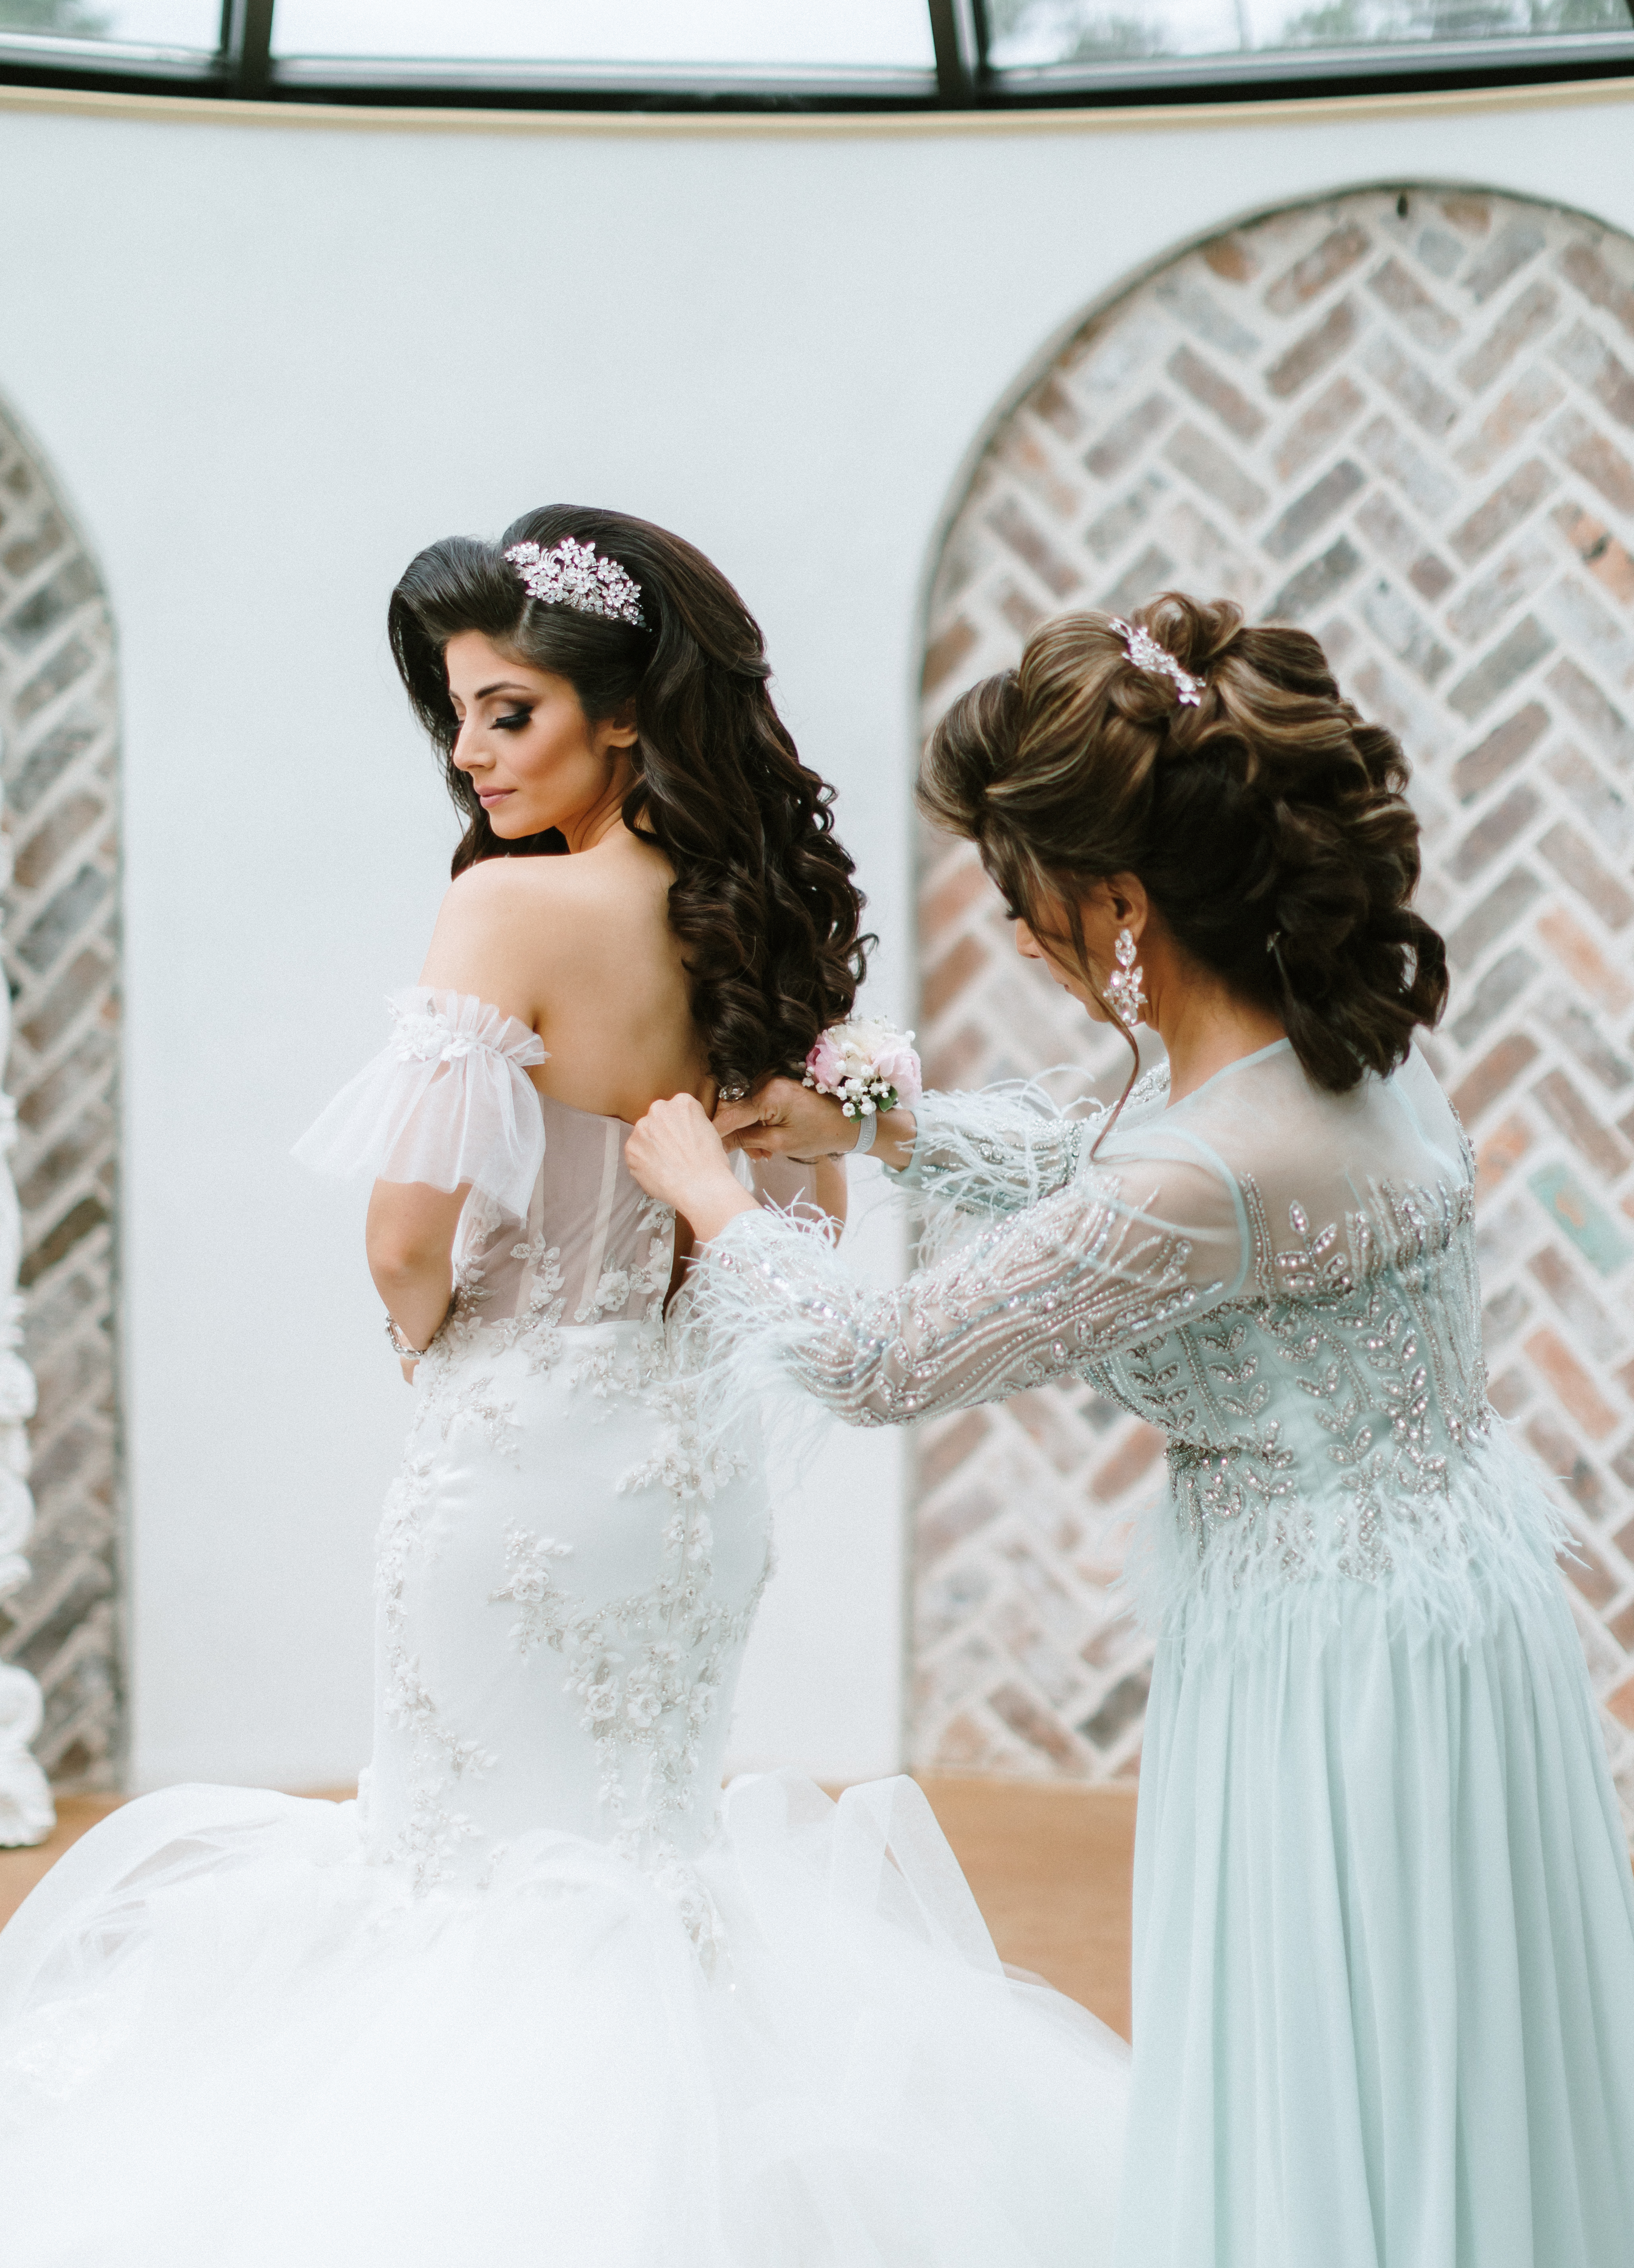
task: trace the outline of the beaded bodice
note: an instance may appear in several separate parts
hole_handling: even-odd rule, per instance
[[[1267,1531],[1277,1539],[1284,1573],[1304,1568],[1371,1579],[1390,1571],[1392,1527],[1412,1524],[1445,1498],[1459,1458],[1490,1428],[1468,1183],[1375,1192],[1375,1211],[1316,1228],[1295,1204],[1280,1239],[1253,1182],[1244,1186],[1254,1260],[1239,1298],[1085,1366],[1103,1391],[1166,1432],[1174,1512],[1197,1560],[1239,1579]]]
[[[1234,1064],[1170,1108],[1164,1079],[1148,1079],[1092,1160],[1099,1122],[1062,1119],[1026,1093],[927,1098],[908,1182],[933,1209],[925,1265],[894,1292],[865,1292],[832,1256],[777,1221],[745,1215],[716,1240],[699,1299],[718,1326],[857,1424],[897,1423],[1059,1380],[1086,1379],[1168,1435],[1168,1502],[1143,1555],[1160,1608],[1197,1591],[1234,1595],[1248,1582],[1325,1574],[1378,1580],[1408,1566],[1466,1569],[1482,1540],[1474,1463],[1490,1440],[1473,1237],[1473,1161],[1460,1126],[1421,1056],[1342,1096],[1314,1089],[1284,1041]]]

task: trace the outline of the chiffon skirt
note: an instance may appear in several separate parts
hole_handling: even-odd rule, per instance
[[[781,1774],[735,1783],[718,1832],[694,1863],[723,1923],[724,1949],[707,1975],[672,1903],[636,1867],[587,1837],[541,1830],[512,1843],[486,1886],[408,1897],[396,1872],[364,1858],[355,1808],[213,1787],[178,1789],[129,1805],[64,1857],[0,1940],[0,2257],[17,2268],[1091,2268],[1109,2259],[1127,2086],[1127,2050],[1092,2017],[1046,1988],[1006,1975],[920,1791],[902,1779],[850,1791],[837,1807],[810,1784]]]
[[[1160,1642],[1144,1752],[1137,1858],[1133,2078],[1117,2268],[1628,2268],[1634,2260],[1634,1886],[1579,1641],[1552,1569],[1518,1579],[1510,1568],[1485,1581],[1477,1627],[1454,1635],[1404,1613],[1386,1584],[1294,1585],[1189,1637],[1182,1628]]]

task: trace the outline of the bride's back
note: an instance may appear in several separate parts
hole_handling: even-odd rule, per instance
[[[466,871],[446,894],[421,983],[475,995],[537,1034],[548,1058],[529,1072],[541,1093],[580,1111],[634,1123],[658,1097],[686,1091],[708,1100],[710,1084],[704,1050],[693,1021],[682,947],[667,918],[672,869],[661,852],[620,826],[593,849],[572,857],[494,858]]]

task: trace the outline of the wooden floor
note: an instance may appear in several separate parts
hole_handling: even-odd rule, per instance
[[[121,1798],[102,1795],[99,1797],[57,1797],[57,1827],[45,1844],[32,1848],[0,1850],[0,1927],[8,1920],[18,1905],[59,1857],[90,1828],[118,1806]]]
[[[920,1775],[925,1792],[977,1900],[1001,1957],[1012,1965],[1036,1972],[1129,2038],[1130,1908],[1136,1793],[1132,1786],[1094,1786]]]
[[[1135,1800],[1134,1789],[924,1776],[922,1783],[1006,1962],[1041,1976],[1128,2037],[1130,1907]],[[55,1834],[39,1849],[0,1852],[0,1925],[4,1922],[59,1855],[118,1801],[113,1798],[63,1798]]]

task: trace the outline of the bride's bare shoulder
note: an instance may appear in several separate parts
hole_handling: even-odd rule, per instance
[[[663,930],[669,876],[661,861],[644,856],[496,858],[469,867],[451,884],[439,910],[421,983],[476,994],[512,1014],[531,1022],[543,989],[584,974],[580,962],[605,971],[610,944],[629,952],[651,928],[655,946]]]

